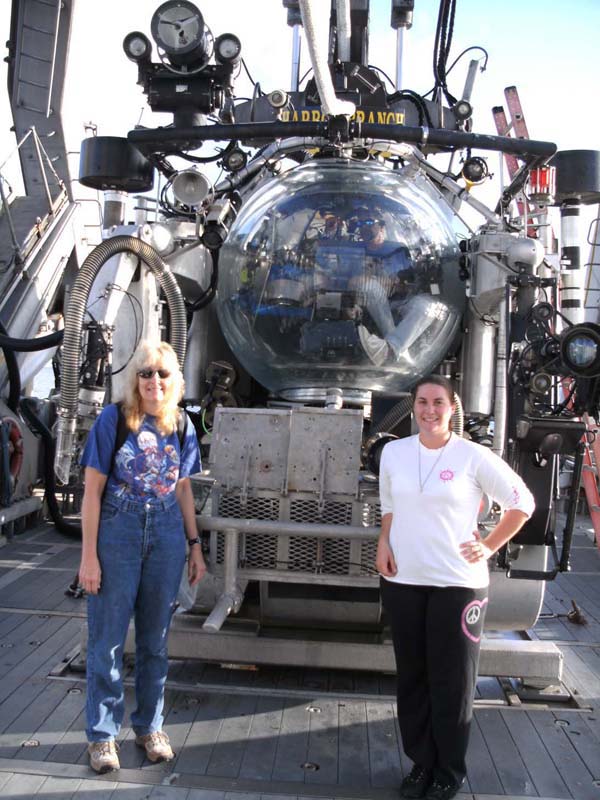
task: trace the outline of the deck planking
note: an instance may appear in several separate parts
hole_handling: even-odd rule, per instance
[[[178,756],[173,764],[151,765],[135,745],[131,727],[124,727],[120,738],[122,771],[115,776],[96,778],[87,766],[83,676],[69,673],[54,681],[48,676],[78,646],[85,601],[64,596],[78,563],[78,543],[42,526],[16,537],[0,551],[0,789],[1,797],[104,798],[182,798],[186,800],[281,800],[292,797],[392,797],[410,763],[401,749],[395,709],[393,676],[368,673],[269,667],[252,670],[222,669],[219,665],[173,662],[168,684],[187,690],[170,689],[166,696],[165,725]],[[461,796],[529,797],[586,800],[600,796],[600,555],[581,525],[575,535],[573,570],[548,585],[542,617],[530,637],[558,641],[565,657],[565,683],[583,708],[509,707],[500,682],[488,677],[478,680],[475,719],[468,757],[469,777]],[[577,626],[567,618],[574,599],[588,623]],[[133,691],[129,685],[125,692],[130,710]]]

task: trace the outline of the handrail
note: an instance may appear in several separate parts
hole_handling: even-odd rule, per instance
[[[25,142],[32,134],[35,129],[32,126],[25,134],[21,139],[9,153],[5,160],[0,165],[0,172],[2,169],[12,157],[21,147]]]
[[[54,80],[54,76],[56,63],[57,49],[60,25],[60,19],[62,7],[62,0],[56,0],[56,14],[54,39],[50,75],[48,90],[46,113],[46,118],[49,118],[52,110],[51,106],[51,102]]]
[[[21,258],[20,246],[18,242],[11,214],[3,186],[5,180],[0,171],[0,199],[6,214],[10,234],[14,249],[15,249],[15,258]]]
[[[7,196],[4,191],[3,183],[10,185],[2,172],[11,158],[20,150],[28,139],[32,137],[34,147],[33,147],[39,168],[47,204],[47,211],[52,217],[56,212],[55,204],[57,200],[53,200],[48,179],[48,171],[52,174],[60,190],[58,198],[62,194],[66,195],[66,187],[54,168],[50,159],[33,125],[11,151],[0,165],[0,196],[1,206],[6,215],[11,240],[14,250],[14,259],[17,264],[21,264],[23,260],[23,253],[21,243],[17,239],[13,218]]]
[[[34,127],[31,128],[38,147],[40,148],[41,152],[45,158],[47,165],[51,171],[55,178],[58,184],[64,186],[64,181],[60,177],[54,168],[52,162],[45,149]],[[40,156],[40,162],[41,160],[41,154]]]

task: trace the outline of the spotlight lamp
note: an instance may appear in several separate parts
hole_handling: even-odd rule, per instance
[[[466,100],[460,100],[456,102],[452,109],[454,113],[455,117],[458,121],[464,121],[472,117],[473,109],[471,104]]]
[[[552,387],[552,378],[550,374],[542,371],[536,373],[531,377],[529,385],[532,392],[537,395],[543,396],[548,394]]]
[[[241,42],[239,38],[233,34],[229,33],[224,33],[217,37],[215,41],[214,48],[215,60],[220,64],[234,64],[238,63],[241,57]]]
[[[489,170],[486,161],[480,157],[470,157],[464,162],[461,173],[462,177],[471,184],[475,185],[483,182],[489,176]]]
[[[176,200],[185,205],[191,207],[196,207],[202,204],[212,190],[212,186],[206,177],[195,169],[191,168],[182,171],[177,174],[172,181],[172,190]]]
[[[600,326],[593,323],[584,323],[574,325],[565,332],[561,338],[560,351],[561,361],[568,372],[576,376],[587,377],[595,377],[600,375]]]
[[[285,91],[277,89],[278,90],[274,90],[267,95],[267,99],[269,103],[273,108],[278,109],[283,108],[288,105],[289,101],[289,95]]]
[[[247,153],[238,146],[236,146],[223,155],[222,165],[225,170],[232,173],[238,172],[246,166],[248,158]]]
[[[135,31],[128,34],[124,39],[123,44],[123,48],[127,58],[136,63],[146,62],[150,62],[151,58],[152,46],[150,40],[141,32]]]

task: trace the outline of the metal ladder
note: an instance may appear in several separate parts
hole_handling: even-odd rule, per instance
[[[497,132],[501,136],[510,136],[511,130],[515,137],[521,139],[529,139],[529,134],[516,86],[511,86],[504,89],[505,98],[511,121],[509,125],[503,105],[491,108]],[[520,216],[527,221],[527,235],[532,238],[537,238],[537,232],[532,223],[530,215],[534,210],[522,192],[516,198],[517,206]],[[519,169],[518,159],[514,155],[505,153],[504,158],[509,177],[513,179]]]

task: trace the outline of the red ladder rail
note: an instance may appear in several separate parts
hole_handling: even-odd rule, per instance
[[[600,433],[595,422],[585,414],[583,418],[587,429],[592,434],[591,441],[591,447],[587,433],[585,438],[584,463],[582,475],[582,480],[591,521],[594,530],[596,546],[600,549],[600,490],[598,484],[598,471],[597,466],[600,462]],[[592,450],[594,455],[592,459]]]
[[[530,139],[517,89],[515,86],[506,87],[504,92],[506,101],[511,119],[512,124],[512,128],[516,134],[516,138],[523,139]]]
[[[504,93],[511,120],[509,125],[503,106],[497,106],[492,109],[492,113],[498,134],[502,136],[509,136],[512,130],[515,138],[524,139],[529,139],[528,130],[516,86],[505,87]],[[537,238],[537,231],[530,216],[532,209],[524,194],[520,194],[516,199],[519,215],[528,221],[527,234],[530,238]],[[503,154],[510,179],[514,178],[519,169],[518,159],[512,154]]]
[[[492,109],[492,113],[498,135],[509,137],[511,128],[507,120],[503,106],[497,106]],[[504,153],[504,158],[509,176],[512,180],[519,168],[517,157],[509,153]]]

